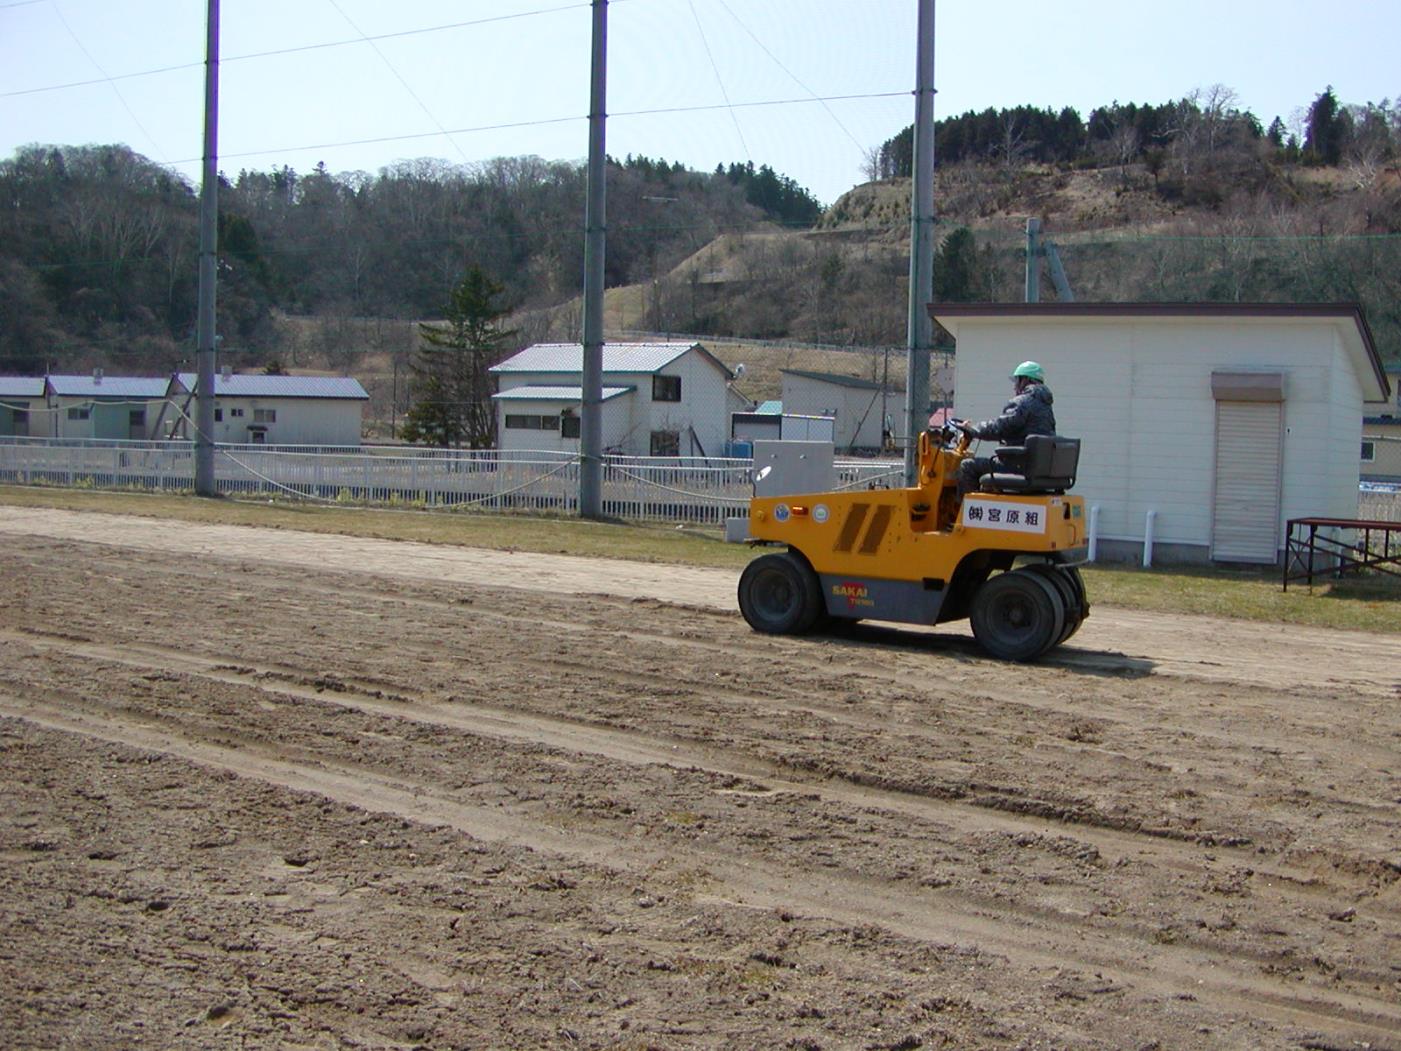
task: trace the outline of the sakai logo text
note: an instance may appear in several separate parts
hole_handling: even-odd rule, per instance
[[[874,603],[869,596],[869,591],[866,585],[855,582],[846,582],[832,585],[832,593],[834,597],[846,599],[849,608],[866,607],[873,607]]]

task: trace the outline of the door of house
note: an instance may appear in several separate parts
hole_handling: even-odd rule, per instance
[[[1278,374],[1213,374],[1216,403],[1216,439],[1211,554],[1213,561],[1275,564],[1279,559],[1283,444],[1283,377]]]

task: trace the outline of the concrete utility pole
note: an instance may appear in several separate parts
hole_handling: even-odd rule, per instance
[[[580,432],[580,468],[579,509],[581,517],[595,519],[602,517],[602,377],[604,272],[606,237],[606,78],[607,0],[593,0],[592,73],[589,146],[585,224],[586,228],[584,273],[582,393]]]
[[[195,491],[198,496],[211,497],[216,495],[214,460],[215,355],[216,351],[217,177],[218,58],[219,54],[219,0],[207,0],[207,44],[204,129],[204,149],[201,192],[197,322],[197,376],[195,418]]]
[[[933,323],[928,311],[933,286],[934,166],[934,44],[935,0],[919,0],[918,19],[916,113],[913,129],[913,157],[911,251],[909,274],[909,309],[907,335],[908,352],[906,414],[905,485],[916,485],[918,470],[918,435],[928,426],[930,362]]]
[[[1040,298],[1039,285],[1041,252],[1040,239],[1041,221],[1037,218],[1029,218],[1026,222],[1025,300],[1028,303],[1038,303]]]
[[[1040,267],[1042,258],[1046,259],[1058,300],[1062,302],[1074,302],[1074,296],[1056,246],[1052,243],[1043,241],[1041,237],[1041,220],[1029,217],[1026,224],[1026,267],[1025,300],[1028,304],[1040,302]]]

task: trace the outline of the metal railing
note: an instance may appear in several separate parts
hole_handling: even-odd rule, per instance
[[[315,449],[253,445],[216,446],[215,491],[230,495],[264,495],[336,503],[572,513],[578,512],[578,460],[573,454],[557,452],[423,450],[397,447],[366,447],[362,449]],[[722,525],[727,517],[745,514],[752,491],[753,463],[748,459],[685,457],[632,457],[609,455],[604,464],[602,502],[604,515],[626,519]],[[0,437],[0,482],[86,488],[184,492],[193,491],[194,455],[190,442],[73,440]],[[852,489],[899,484],[901,464],[884,461],[838,461],[838,486]]]

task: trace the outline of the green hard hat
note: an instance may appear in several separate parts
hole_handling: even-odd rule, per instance
[[[1044,382],[1045,376],[1043,368],[1037,363],[1033,361],[1024,361],[1016,367],[1012,374],[1012,378],[1026,378],[1038,381]]]

